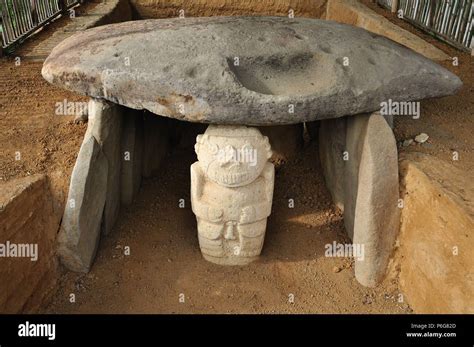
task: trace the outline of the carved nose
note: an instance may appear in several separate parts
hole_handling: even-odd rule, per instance
[[[225,232],[224,237],[227,240],[234,240],[236,239],[234,234],[234,230],[233,223],[231,222],[229,223],[227,223]]]

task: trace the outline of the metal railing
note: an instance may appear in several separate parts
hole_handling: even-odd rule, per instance
[[[394,10],[403,16],[402,18],[424,31],[446,42],[459,49],[469,51],[474,48],[473,34],[474,28],[473,20],[474,4],[473,0],[378,0],[377,2],[383,7]]]
[[[59,16],[73,6],[81,2],[80,0],[0,0],[0,17],[1,47],[7,48],[24,39],[49,22]]]

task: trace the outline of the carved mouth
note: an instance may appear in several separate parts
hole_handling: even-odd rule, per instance
[[[216,181],[228,186],[234,186],[239,185],[246,182],[249,178],[249,176],[247,172],[237,172],[235,173],[229,172],[225,173],[220,173],[215,176]]]

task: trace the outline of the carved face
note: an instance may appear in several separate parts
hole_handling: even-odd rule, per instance
[[[200,165],[207,177],[211,180],[221,185],[229,187],[236,187],[246,185],[254,181],[261,173],[267,161],[271,156],[271,152],[268,138],[261,135],[257,129],[252,129],[246,134],[241,131],[235,134],[231,133],[233,128],[229,128],[228,134],[212,134],[212,127],[209,135],[207,130],[205,135],[198,135],[196,147],[196,151]]]

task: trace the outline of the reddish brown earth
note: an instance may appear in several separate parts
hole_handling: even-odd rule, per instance
[[[14,61],[6,58],[0,60],[0,144],[0,180],[6,180],[16,177],[39,173],[47,173],[58,169],[67,170],[67,177],[72,169],[86,126],[74,124],[71,116],[60,116],[55,114],[55,104],[65,99],[72,101],[87,100],[78,96],[50,85],[42,78],[41,73],[42,63],[25,61],[19,66],[15,66]],[[20,152],[22,160],[16,160],[16,152]]]
[[[55,296],[43,312],[154,312],[358,312],[383,312],[400,313],[410,311],[406,303],[397,303],[398,285],[396,280],[390,279],[377,289],[366,289],[356,282],[350,260],[324,257],[324,245],[333,241],[344,242],[342,217],[332,206],[320,173],[316,144],[307,145],[302,153],[279,169],[276,179],[274,207],[268,226],[266,241],[261,260],[247,267],[221,267],[205,262],[200,255],[197,241],[195,220],[189,205],[189,164],[195,160],[190,146],[174,149],[158,178],[144,181],[136,203],[128,209],[123,209],[112,236],[102,240],[97,260],[89,275],[65,273]],[[47,84],[40,75],[41,63],[25,61],[18,67],[11,58],[1,58],[0,66],[0,179],[5,180],[40,173],[64,172],[63,189],[67,189],[70,175],[86,126],[74,123],[71,116],[54,115],[55,103],[67,99],[72,102],[85,99]],[[474,108],[473,85],[473,57],[455,50],[426,36],[405,23],[389,16],[392,21],[430,41],[450,55],[459,57],[460,66],[445,65],[464,80],[464,87],[457,96],[422,102],[422,116],[420,120],[401,118],[395,122],[395,135],[400,141],[425,131],[430,136],[428,143],[400,149],[404,151],[424,151],[449,161],[454,150],[460,152],[460,160],[452,164],[473,173],[473,120]],[[177,208],[180,198],[186,199],[186,209]],[[69,293],[76,293],[76,304],[69,303]],[[288,208],[289,198],[295,199],[295,209]],[[180,293],[185,294],[185,303],[178,302]],[[131,254],[127,257],[123,251],[128,245]],[[16,151],[21,152],[21,160],[15,160]],[[294,303],[289,302],[289,294],[294,294]]]
[[[166,160],[167,164],[156,179],[145,181],[137,200],[130,208],[123,210],[113,233],[101,243],[98,257],[89,275],[67,274],[53,302],[44,312],[91,313],[157,313],[240,313],[379,312],[396,313],[409,312],[407,305],[396,303],[398,293],[396,281],[388,281],[377,289],[364,288],[355,281],[351,260],[343,258],[328,258],[324,256],[325,245],[334,241],[346,242],[342,217],[332,205],[321,175],[315,142],[307,145],[303,152],[277,171],[273,211],[269,221],[264,249],[260,261],[245,267],[223,267],[206,262],[201,256],[198,245],[195,218],[189,206],[189,166],[196,160],[192,146],[175,149]],[[76,293],[75,304],[69,303],[70,293]],[[186,205],[183,209],[178,207],[179,199],[185,199]],[[288,199],[294,199],[294,209],[288,206]],[[179,303],[180,294],[185,294],[185,303]],[[290,294],[294,294],[294,303],[289,302]],[[131,255],[124,255],[127,246]]]

